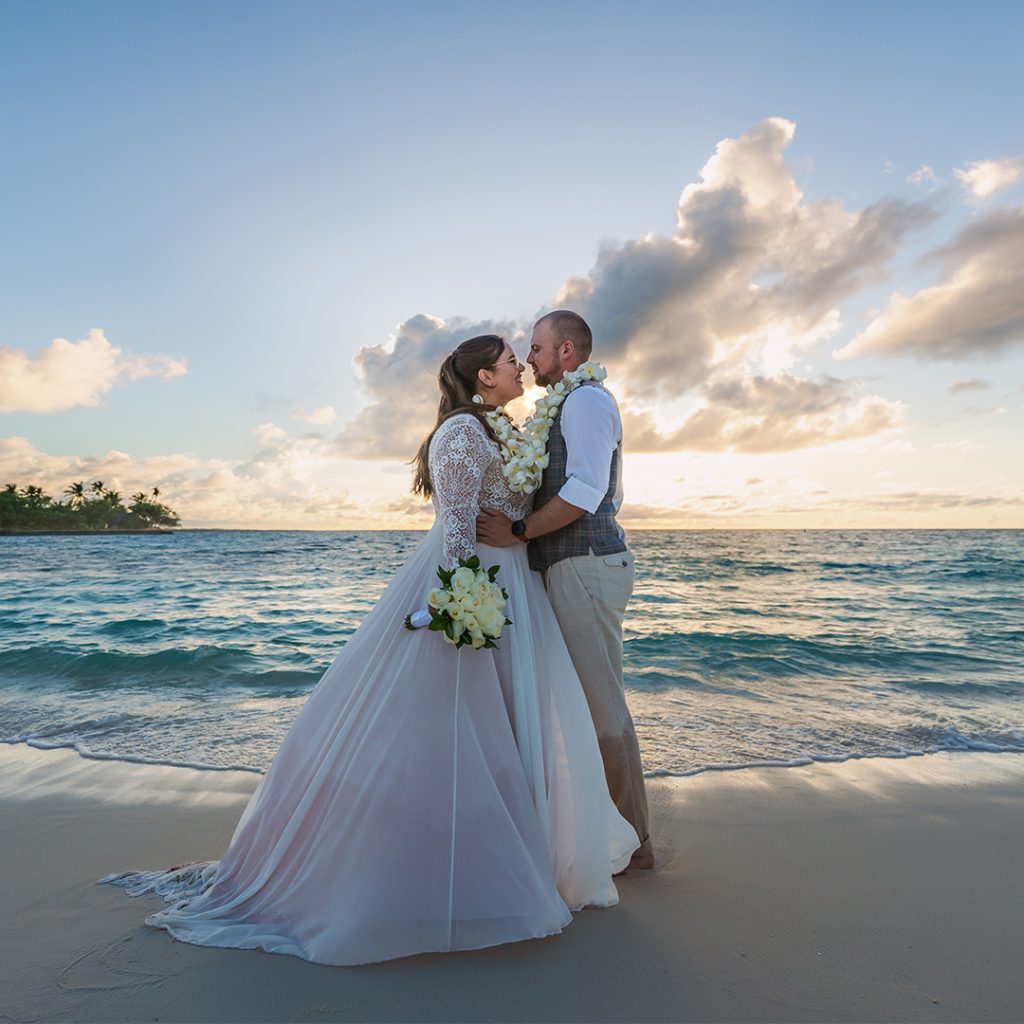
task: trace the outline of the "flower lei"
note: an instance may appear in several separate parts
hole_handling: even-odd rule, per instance
[[[517,427],[501,406],[485,413],[484,418],[498,439],[503,465],[503,472],[509,487],[513,492],[531,494],[539,487],[543,472],[549,461],[547,446],[551,426],[563,401],[582,383],[590,381],[602,382],[607,376],[607,372],[598,362],[586,361],[575,370],[566,372],[556,384],[547,386],[545,394],[539,399],[531,416],[526,419],[522,427]],[[472,401],[482,404],[484,399],[475,394]]]

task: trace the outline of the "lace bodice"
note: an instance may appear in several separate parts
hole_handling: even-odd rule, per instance
[[[503,465],[497,444],[489,437],[483,424],[472,414],[459,414],[448,419],[439,427],[431,440],[428,457],[429,473],[434,490],[433,501],[437,516],[443,521],[445,559],[450,567],[473,555],[476,547],[476,520],[481,507],[492,508],[503,513],[514,521],[523,517],[532,506],[532,496],[512,492],[507,485],[502,470]]]

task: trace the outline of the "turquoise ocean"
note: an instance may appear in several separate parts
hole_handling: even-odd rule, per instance
[[[660,775],[877,756],[897,758],[947,750],[1024,751],[1024,531],[637,531],[628,538],[639,563],[636,589],[625,623],[626,684],[648,775]],[[93,758],[263,771],[310,690],[422,535],[414,532],[196,532],[167,535],[0,537],[0,740],[43,748],[67,747]]]

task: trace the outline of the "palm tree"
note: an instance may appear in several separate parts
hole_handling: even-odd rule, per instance
[[[115,507],[121,504],[121,497],[118,491],[108,490],[106,493],[105,498],[110,505]]]
[[[140,504],[146,501],[147,496],[145,492],[140,491],[135,493],[132,497],[133,502],[136,504]]]
[[[4,488],[5,493],[12,494],[17,494],[17,483],[7,483]]]
[[[85,487],[84,482],[74,482],[65,489],[64,494],[69,496],[69,503],[71,507],[77,509],[85,501]]]
[[[152,495],[154,498],[158,498],[160,494],[160,490],[157,486],[152,489]]]
[[[34,508],[38,508],[50,502],[49,496],[45,495],[41,487],[30,485],[22,490],[22,496],[27,499],[29,507]]]
[[[94,493],[98,496],[102,496],[105,489],[102,481],[97,480],[92,483],[90,489]]]

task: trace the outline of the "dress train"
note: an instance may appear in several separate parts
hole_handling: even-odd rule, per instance
[[[455,649],[434,632],[403,630],[402,622],[436,583],[436,567],[446,562],[443,522],[439,518],[311,693],[243,813],[223,859],[161,872],[128,872],[103,878],[131,895],[160,894],[170,905],[145,920],[184,941],[211,946],[265,949],[335,966],[379,961],[424,952],[470,949],[555,934],[570,922],[572,909],[618,902],[612,874],[625,867],[639,839],[610,800],[588,707],[539,576],[528,569],[525,546],[477,549],[484,566],[500,565],[499,580],[509,593],[506,628],[497,650]]]

